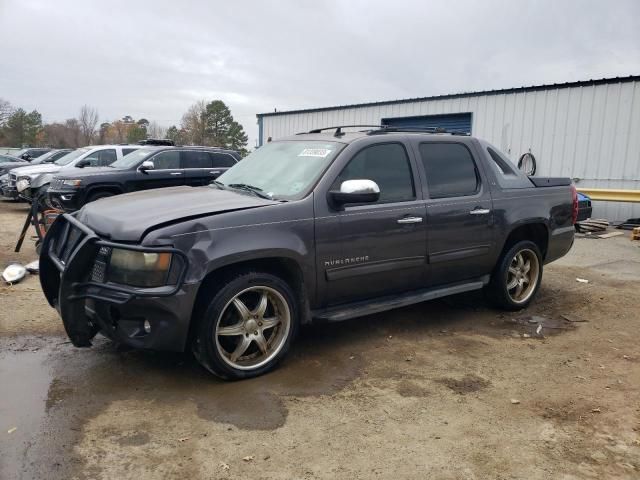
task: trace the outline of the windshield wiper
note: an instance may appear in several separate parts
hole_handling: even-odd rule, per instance
[[[262,189],[258,187],[246,184],[240,183],[234,183],[227,185],[229,187],[250,192],[257,196],[261,198],[272,200],[271,195],[264,193]]]

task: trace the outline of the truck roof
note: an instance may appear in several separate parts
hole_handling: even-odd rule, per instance
[[[458,131],[453,131],[440,128],[400,127],[382,125],[345,125],[341,126],[335,126],[313,129],[307,132],[301,132],[291,136],[285,137],[278,140],[291,140],[302,139],[324,141],[330,141],[347,144],[362,137],[382,135],[404,135],[411,134],[425,136],[453,136],[470,137],[469,133]]]

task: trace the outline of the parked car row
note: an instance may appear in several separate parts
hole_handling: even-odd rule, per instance
[[[64,156],[73,151],[73,149],[55,149],[57,150],[52,150],[31,160],[25,160],[21,158],[4,155],[0,155],[0,175],[3,175],[12,169],[31,165],[38,165],[46,163],[52,163]]]
[[[100,145],[102,146],[78,148],[52,163],[44,163],[39,165],[22,167],[11,170],[9,174],[7,192],[2,194],[10,198],[20,198],[30,201],[43,189],[47,188],[55,174],[61,171],[66,171],[91,167],[106,166],[141,147],[137,145]]]
[[[210,147],[181,147],[145,146],[104,168],[94,168],[81,171],[77,169],[61,171],[54,177],[48,190],[48,203],[51,207],[70,212],[80,208],[85,204],[101,198],[134,191],[185,185],[200,186],[208,184],[229,168],[237,163],[241,158],[238,152]]]
[[[6,198],[32,201],[38,197],[50,207],[67,211],[73,211],[80,208],[86,203],[109,196],[133,191],[182,185],[206,185],[230,167],[239,161],[242,156],[236,151],[213,147],[146,145],[106,145],[85,147],[74,150],[58,150],[46,152],[30,162],[17,158],[0,164],[0,194]]]

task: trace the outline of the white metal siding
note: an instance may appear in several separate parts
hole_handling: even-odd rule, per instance
[[[536,175],[545,176],[567,176],[579,179],[576,185],[586,187],[640,189],[640,88],[637,81],[614,82],[609,83],[568,87],[551,87],[539,90],[475,95],[379,105],[343,107],[317,112],[290,113],[263,117],[263,139],[277,138],[312,129],[335,125],[356,124],[380,124],[382,118],[451,113],[472,112],[472,134],[496,145],[515,162],[524,153],[530,150],[536,157],[538,169]],[[617,220],[640,216],[640,204],[605,202],[594,202],[594,216]]]

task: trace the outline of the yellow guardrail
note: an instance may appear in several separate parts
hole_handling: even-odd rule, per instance
[[[618,189],[583,188],[579,187],[576,187],[578,191],[588,196],[593,200],[624,202],[636,202],[640,203],[640,190]]]

